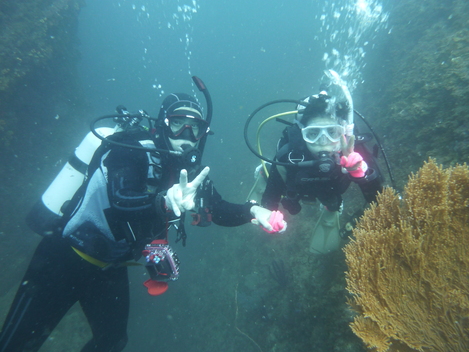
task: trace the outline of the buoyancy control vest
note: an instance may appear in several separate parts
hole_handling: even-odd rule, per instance
[[[292,162],[292,167],[286,167],[286,194],[282,201],[283,207],[290,208],[296,213],[300,210],[299,200],[312,200],[319,198],[323,204],[329,197],[334,204],[334,198],[329,196],[334,194],[338,197],[347,190],[352,180],[359,185],[367,202],[375,200],[376,193],[381,187],[382,177],[376,162],[377,152],[376,148],[371,152],[365,144],[373,138],[370,134],[357,135],[355,141],[355,150],[361,154],[368,166],[368,170],[366,176],[360,179],[351,178],[348,173],[344,173],[340,164],[340,153],[320,153],[315,160],[307,148],[306,143],[301,136],[301,132],[297,125],[293,125],[284,129],[282,137],[278,144],[276,159],[282,162]],[[299,166],[294,164],[300,162],[304,165],[310,160],[309,166]]]
[[[82,200],[90,179],[93,174],[100,166],[102,156],[113,146],[109,143],[103,142],[94,135],[93,133],[89,132],[69,158],[67,162],[38,201],[33,206],[26,217],[26,223],[33,231],[43,236],[56,235],[61,235],[64,227],[71,216],[74,210]],[[157,153],[147,153],[149,161],[149,175],[153,175],[154,178],[161,174],[161,160]],[[106,138],[118,141],[128,136],[128,132],[115,132],[114,128],[102,127],[95,130],[101,135]],[[146,131],[133,132],[142,146],[153,146],[153,142]]]
[[[113,193],[110,177],[115,177],[108,173],[108,166],[113,166],[108,161],[114,150],[113,144],[104,142],[97,150],[88,168],[88,178],[77,192],[68,206],[63,218],[64,227],[63,232],[63,237],[68,238],[75,249],[103,262],[119,262],[139,258],[143,245],[164,232],[165,225],[163,220],[149,215],[154,212],[157,193],[162,190],[158,186],[162,176],[161,158],[159,152],[154,150],[154,144],[147,131],[137,130],[116,133],[108,138],[118,142],[125,143],[133,142],[137,146],[148,148],[149,152],[139,151],[138,155],[134,155],[131,148],[117,147],[123,152],[129,152],[129,155],[121,155],[120,151],[115,150],[112,159],[120,165],[119,159],[128,160],[132,155],[140,160],[137,167],[129,170],[135,171],[132,177],[141,177],[144,181],[146,190],[143,195],[123,195],[118,197],[118,202],[110,198]],[[116,176],[119,184],[126,181]]]
[[[313,201],[319,197],[323,202],[327,195],[335,195],[334,200],[348,188],[350,181],[347,176],[342,171],[340,164],[340,156],[338,152],[325,152],[319,153],[318,157],[314,158],[309,151],[301,135],[301,132],[297,125],[292,125],[284,129],[282,138],[279,141],[276,156],[276,160],[286,163],[291,163],[291,166],[285,167],[286,171],[286,175],[285,183],[286,191],[282,199],[282,204],[290,213],[295,214],[301,210],[299,200],[308,201]]]
[[[312,182],[323,182],[337,179],[341,175],[340,158],[339,153],[335,152],[320,152],[316,158],[313,157],[307,148],[306,143],[302,138],[300,128],[296,125],[292,125],[284,129],[282,138],[279,141],[276,156],[276,160],[292,164],[291,167],[286,167],[287,173],[287,187],[291,188],[307,186]]]

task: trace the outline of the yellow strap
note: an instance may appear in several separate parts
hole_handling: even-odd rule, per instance
[[[107,263],[94,258],[81,251],[77,249],[72,246],[72,249],[81,257],[88,262],[101,268],[104,268],[113,264]],[[134,262],[123,262],[125,263],[120,263],[119,266],[138,266],[142,265],[142,264]]]

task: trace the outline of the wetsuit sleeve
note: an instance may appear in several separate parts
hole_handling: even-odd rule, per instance
[[[280,200],[282,196],[285,192],[286,186],[276,166],[272,165],[270,169],[269,177],[267,183],[265,191],[262,197],[262,206],[270,210],[278,210]]]
[[[375,156],[373,154],[365,144],[359,144],[355,146],[355,150],[362,155],[368,166],[365,176],[361,178],[354,178],[349,175],[349,178],[354,182],[358,184],[363,194],[366,201],[370,203],[376,200],[377,193],[382,190],[382,181],[383,179],[378,167]]]
[[[382,178],[378,171],[372,168],[368,168],[364,177],[360,178],[355,178],[348,176],[356,183],[357,183],[361,190],[366,201],[370,203],[376,200],[377,193],[382,190]]]
[[[253,205],[248,202],[244,204],[237,204],[228,202],[222,199],[221,195],[218,193],[213,185],[211,185],[210,200],[211,204],[212,216],[212,221],[216,224],[222,226],[230,227],[239,226],[250,222],[253,217],[250,212],[250,210]]]

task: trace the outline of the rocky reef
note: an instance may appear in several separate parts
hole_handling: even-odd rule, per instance
[[[435,157],[440,162],[446,165],[469,161],[469,106],[466,101],[469,94],[469,38],[468,21],[469,4],[463,0],[444,2],[433,0],[423,2],[410,0],[405,0],[390,4],[390,33],[383,36],[381,43],[369,58],[370,63],[366,71],[363,109],[381,134],[394,166],[401,186],[410,171],[414,171],[429,157]]]
[[[3,206],[0,216],[0,240],[1,244],[0,261],[9,270],[4,270],[1,279],[3,283],[0,292],[2,312],[6,312],[10,301],[5,298],[15,290],[18,281],[24,273],[24,263],[29,259],[25,251],[32,250],[39,239],[31,233],[24,223],[25,212],[38,198],[50,182],[52,175],[60,170],[63,154],[61,150],[67,139],[73,140],[74,127],[79,123],[77,111],[83,107],[76,67],[79,57],[77,33],[78,12],[84,1],[78,0],[19,0],[17,1],[1,1],[0,6],[0,163],[2,170],[0,182],[0,196]]]
[[[46,113],[54,108],[59,102],[68,101],[72,104],[74,99],[69,97],[76,97],[75,63],[79,57],[78,53],[76,36],[77,16],[79,10],[84,4],[84,0],[20,0],[16,1],[3,2],[0,6],[0,145],[5,152],[21,132],[27,114],[30,118],[35,115],[32,111],[37,111],[41,109]]]

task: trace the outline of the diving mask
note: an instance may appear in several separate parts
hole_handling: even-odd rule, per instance
[[[330,142],[335,143],[339,141],[345,133],[345,128],[340,125],[326,125],[324,126],[308,126],[301,129],[302,134],[303,138],[306,142],[311,144],[316,143],[320,140],[322,136],[325,136]]]
[[[166,125],[169,127],[170,132],[169,137],[173,139],[183,139],[195,142],[199,141],[203,137],[208,133],[210,129],[207,122],[204,120],[191,115],[181,114],[175,114],[167,117],[165,120]]]

